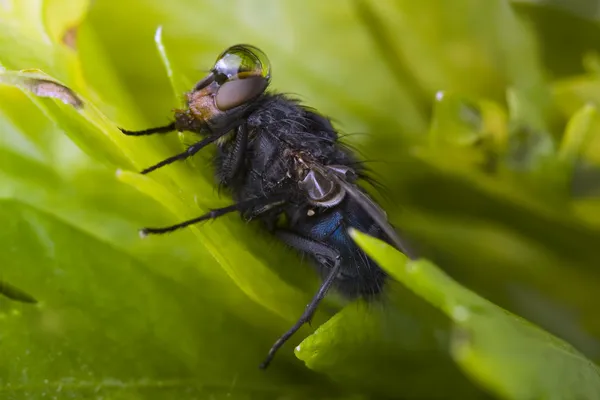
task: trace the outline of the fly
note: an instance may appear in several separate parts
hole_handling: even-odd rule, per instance
[[[167,233],[233,212],[239,212],[243,219],[258,219],[282,242],[311,258],[322,279],[322,284],[296,323],[275,342],[260,367],[266,368],[282,345],[303,325],[310,321],[319,304],[332,287],[348,298],[371,297],[379,293],[388,277],[383,270],[354,243],[347,230],[351,227],[386,241],[407,254],[401,240],[388,222],[385,214],[359,184],[368,177],[365,169],[350,149],[342,144],[329,119],[286,95],[268,91],[272,68],[265,53],[252,45],[235,45],[221,53],[210,72],[186,94],[186,109],[175,111],[173,122],[165,126],[138,131],[121,130],[126,135],[139,136],[191,130],[201,138],[182,152],[143,170],[145,174],[177,161],[185,160],[210,144],[215,144],[217,154],[214,162],[218,184],[229,190],[234,201],[232,205],[211,211],[196,218],[166,227],[141,229],[142,235]]]

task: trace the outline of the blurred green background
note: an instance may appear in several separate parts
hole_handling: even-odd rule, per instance
[[[415,399],[600,399],[600,320],[597,316],[600,305],[600,119],[600,1],[404,0],[269,1],[265,0],[128,0],[0,0],[0,213],[0,328],[0,398],[5,399],[259,399],[392,398]],[[116,128],[141,129],[166,123],[181,103],[183,92],[203,76],[223,49],[235,43],[252,43],[268,53],[273,69],[272,90],[293,94],[333,119],[346,141],[357,149],[386,190],[371,192],[424,259],[408,263],[397,253],[365,238],[360,241],[397,279],[379,302],[346,304],[332,295],[312,323],[293,338],[266,372],[257,368],[273,341],[296,320],[320,283],[309,265],[257,227],[231,216],[165,237],[139,239],[137,228],[173,223],[230,203],[226,193],[219,194],[212,178],[211,151],[143,177],[135,172],[175,153],[194,138],[190,135],[140,138],[123,137]],[[40,77],[61,82],[84,102],[78,109],[36,86]],[[39,303],[23,303],[28,294]]]

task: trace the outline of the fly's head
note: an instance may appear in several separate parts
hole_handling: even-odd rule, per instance
[[[270,81],[270,64],[266,55],[259,49],[250,45],[236,45],[229,48],[220,54],[209,74],[195,85],[193,89],[187,93],[187,100],[188,110],[178,113],[176,117],[180,125],[193,127],[196,132],[202,128],[207,128],[211,131],[225,129],[243,117],[244,113],[252,104],[266,89]]]

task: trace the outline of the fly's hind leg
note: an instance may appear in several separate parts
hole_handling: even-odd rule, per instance
[[[296,249],[309,254],[316,258],[321,262],[330,261],[333,265],[327,276],[324,280],[319,289],[310,302],[306,307],[304,312],[296,323],[275,342],[269,351],[268,355],[260,366],[261,370],[267,368],[277,352],[291,337],[295,333],[305,324],[310,322],[316,310],[335,280],[341,268],[340,255],[336,250],[322,243],[298,235],[289,231],[283,230],[279,230],[274,233],[283,242]]]

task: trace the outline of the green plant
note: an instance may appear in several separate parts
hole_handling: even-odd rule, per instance
[[[162,1],[8,0],[0,2],[0,266],[0,383],[1,398],[105,398],[405,398],[600,399],[599,368],[592,362],[600,359],[600,324],[595,314],[599,279],[596,246],[600,239],[600,209],[598,177],[600,134],[597,110],[600,88],[595,0],[552,9],[545,1],[460,0],[308,1]],[[393,200],[379,198],[392,220],[419,248],[425,259],[408,262],[397,252],[357,233],[357,240],[399,281],[389,286],[384,303],[350,303],[331,318],[337,305],[333,300],[315,317],[315,332],[305,327],[266,373],[256,367],[275,338],[295,321],[318,284],[308,264],[264,233],[232,216],[166,237],[138,239],[138,227],[172,223],[229,202],[215,190],[208,153],[142,177],[135,172],[179,150],[187,135],[140,139],[122,136],[116,126],[134,129],[164,123],[187,90],[222,49],[238,41],[256,44],[272,58],[275,90],[292,92],[335,120],[347,137],[371,163]],[[7,299],[29,300],[38,299],[37,306]]]

